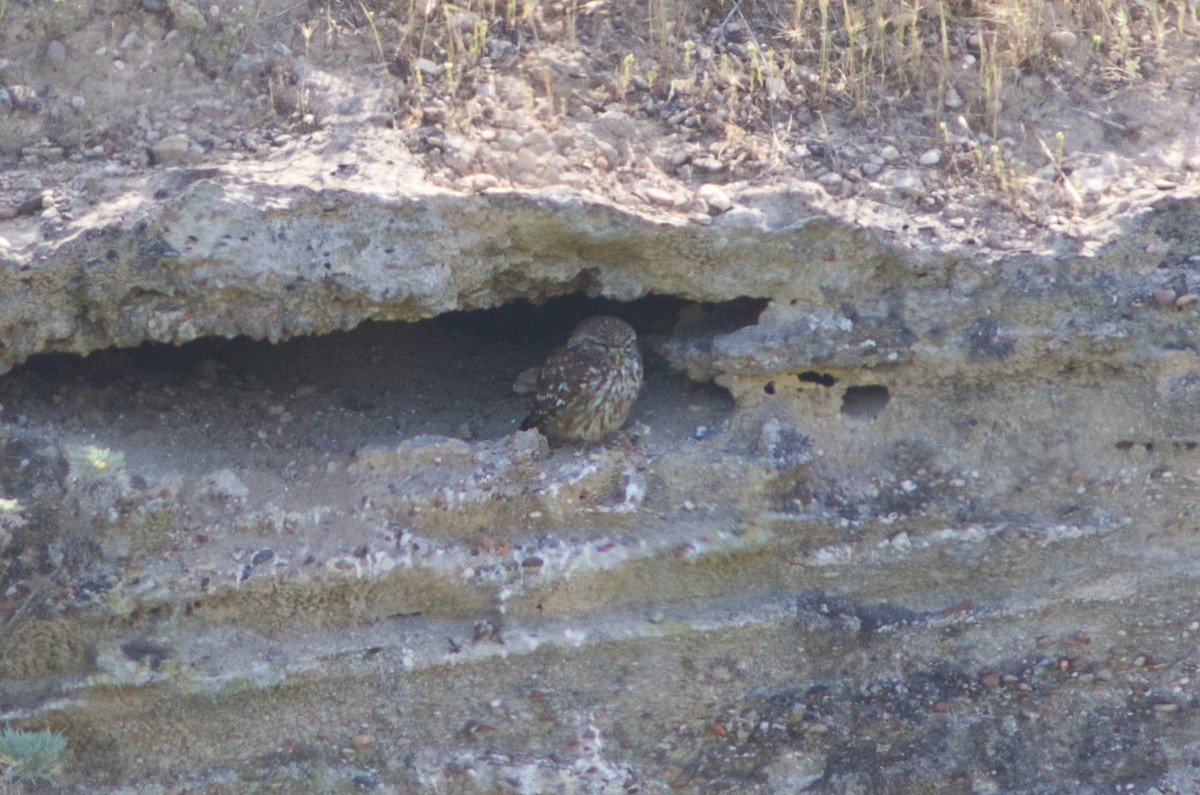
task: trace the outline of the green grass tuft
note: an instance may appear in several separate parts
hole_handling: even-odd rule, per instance
[[[69,759],[68,740],[62,733],[46,729],[38,732],[29,732],[6,726],[0,734],[0,764],[9,768],[9,773],[19,779],[30,782],[46,780],[60,772]]]

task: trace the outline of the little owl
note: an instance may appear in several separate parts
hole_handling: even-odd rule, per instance
[[[597,316],[585,320],[575,327],[565,346],[554,350],[537,372],[534,408],[521,425],[522,431],[537,427],[553,442],[597,442],[623,425],[637,397],[642,383],[642,364],[634,329],[623,320],[610,316]]]

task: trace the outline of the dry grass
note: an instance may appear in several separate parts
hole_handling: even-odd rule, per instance
[[[949,166],[985,174],[1002,190],[1012,190],[1025,176],[1004,142],[1026,135],[1019,109],[1010,108],[1012,87],[1031,74],[1045,78],[1047,89],[1066,97],[1066,87],[1086,86],[1088,95],[1101,97],[1130,86],[1165,86],[1178,71],[1170,56],[1182,41],[1197,39],[1196,8],[1184,0],[709,0],[316,0],[306,10],[304,49],[317,51],[321,42],[356,37],[362,52],[374,52],[375,68],[402,80],[407,88],[400,93],[409,106],[398,119],[420,119],[421,103],[431,96],[443,98],[452,110],[498,73],[517,75],[540,97],[543,120],[559,121],[577,99],[596,109],[654,104],[667,117],[679,107],[696,111],[689,125],[728,141],[750,132],[774,142],[793,130],[822,125],[831,117],[870,128],[899,109],[925,125],[920,138],[945,149]],[[527,69],[530,55],[552,46],[585,53],[581,69],[569,79],[542,66]]]
[[[889,99],[919,96],[942,114],[946,89],[952,85],[966,103],[951,115],[964,114],[973,128],[994,129],[1003,111],[1003,92],[1013,75],[1022,70],[1059,72],[1081,78],[1094,74],[1111,83],[1153,78],[1166,72],[1166,48],[1171,39],[1196,34],[1195,8],[1185,0],[1147,0],[1138,4],[1113,0],[990,0],[978,3],[961,0],[692,0],[461,0],[343,0],[326,4],[322,17],[336,29],[360,32],[384,68],[415,81],[429,79],[429,73],[414,68],[417,62],[433,62],[463,88],[486,60],[489,42],[503,40],[518,46],[549,43],[594,45],[616,51],[610,81],[625,86],[637,75],[662,97],[685,83],[698,88],[736,84],[740,98],[761,102],[787,95],[815,110],[839,108],[867,118]],[[635,55],[633,67],[625,66],[625,56]]]

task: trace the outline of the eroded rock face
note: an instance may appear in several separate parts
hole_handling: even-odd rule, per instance
[[[64,729],[78,753],[67,783],[188,781],[200,786],[280,781],[314,787],[313,766],[420,791],[600,791],[845,792],[871,789],[1072,792],[1127,784],[1178,788],[1196,751],[1194,479],[1197,473],[1195,252],[1200,251],[1194,202],[1168,201],[1131,220],[1123,237],[1092,257],[1025,254],[997,261],[910,254],[871,233],[812,215],[787,195],[706,225],[655,221],[560,194],[408,197],[246,182],[226,172],[175,172],[124,218],[96,218],[37,250],[21,250],[0,272],[0,479],[0,720]],[[625,432],[606,446],[549,448],[540,434],[515,430],[527,407],[511,380],[562,340],[582,312],[621,313],[639,329],[647,359],[646,386]],[[609,299],[447,315],[581,292]],[[110,346],[194,341],[188,347],[98,351]],[[94,352],[89,358],[28,358],[49,351]]]
[[[114,204],[56,232],[59,240],[13,253],[0,275],[0,328],[6,343],[0,354],[0,367],[45,350],[87,351],[151,340],[177,344],[208,335],[279,339],[351,328],[366,319],[419,319],[454,310],[496,307],[520,297],[535,301],[579,291],[626,302],[652,292],[700,301],[723,301],[741,296],[814,298],[822,290],[855,291],[894,267],[904,272],[908,259],[866,234],[826,218],[813,217],[796,229],[772,230],[785,221],[754,210],[722,216],[707,227],[677,218],[663,224],[561,191],[473,197],[442,193],[416,196],[369,184],[358,190],[314,190],[311,185],[246,180],[219,168],[167,173],[151,186],[155,201],[132,195]],[[803,193],[776,197],[805,213]],[[839,261],[838,275],[816,263]]]

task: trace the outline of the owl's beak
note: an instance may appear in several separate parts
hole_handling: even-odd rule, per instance
[[[615,366],[620,366],[622,362],[622,350],[614,348],[609,350],[609,354],[612,361]]]

